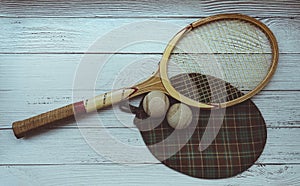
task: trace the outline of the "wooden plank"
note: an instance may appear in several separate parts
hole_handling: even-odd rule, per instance
[[[157,65],[162,55],[156,54],[91,54],[87,55],[73,54],[24,54],[20,55],[16,54],[0,54],[0,75],[1,85],[0,90],[18,90],[22,89],[22,91],[29,90],[75,90],[80,88],[72,85],[77,76],[75,84],[79,84],[80,80],[84,80],[86,84],[91,84],[91,89],[107,90],[109,89],[127,87],[133,85],[137,82],[147,78],[157,69]],[[277,70],[270,83],[264,90],[269,90],[273,91],[278,90],[299,90],[300,77],[298,74],[300,54],[281,54]],[[84,77],[80,77],[79,73],[84,74]],[[87,86],[80,87],[87,89]]]
[[[299,101],[300,92],[298,91],[294,91],[280,92],[276,91],[272,92],[263,91],[256,96],[252,99],[257,106],[261,112],[265,120],[268,127],[299,127],[300,125],[300,105],[299,107],[300,99]]]
[[[10,128],[12,122],[23,119],[48,111],[83,99],[85,97],[72,97],[72,91],[65,91],[37,90],[34,91],[26,90],[18,91],[0,91],[0,101],[2,105],[0,108],[0,128]],[[262,113],[268,127],[300,127],[300,109],[299,105],[300,99],[300,91],[263,91],[253,98],[254,103],[256,104]],[[107,127],[122,127],[126,126],[135,127],[132,123],[133,115],[120,111],[117,105],[112,108],[110,107],[101,111],[96,115],[89,116],[92,121],[97,121],[99,117],[104,119]],[[65,127],[72,127],[76,126],[74,122],[72,122],[67,125],[61,125]],[[85,91],[77,94],[85,95]],[[138,99],[132,103],[137,104]],[[91,94],[94,92],[89,92],[87,94]]]
[[[0,24],[3,25],[0,29],[1,34],[0,37],[1,42],[0,47],[0,53],[82,53],[86,52],[107,53],[115,52],[132,53],[162,53],[169,40],[181,29],[192,22],[196,21],[199,17],[195,18],[153,19],[138,19],[122,18],[118,19],[112,18],[101,19],[81,18],[72,19],[68,18],[55,19],[53,18],[0,18]],[[299,53],[300,31],[300,18],[275,18],[258,18],[263,22],[272,30],[277,38],[279,45],[280,53]],[[89,47],[94,44],[94,49]]]
[[[79,130],[70,128],[68,129],[61,128],[43,129],[28,137],[23,139],[16,139],[11,130],[0,130],[0,136],[2,140],[0,142],[0,164],[14,165],[15,164],[29,165],[44,164],[94,164],[103,163],[154,164],[158,162],[152,155],[145,146],[140,134],[136,128],[114,128],[86,127]],[[300,163],[299,153],[300,154],[298,146],[300,142],[298,135],[300,128],[268,128],[268,137],[266,146],[263,153],[257,163],[264,164]]]
[[[90,185],[144,185],[170,185],[174,186],[191,185],[211,185],[215,186],[224,185],[243,185],[247,186],[260,185],[298,185],[300,181],[299,178],[300,165],[278,165],[252,166],[249,170],[244,172],[241,174],[231,178],[212,180],[192,178],[174,171],[160,164],[158,165],[108,165],[99,164],[97,165],[53,165],[31,166],[0,166],[0,176],[1,182],[5,185],[21,185],[25,186],[52,185],[86,185],[87,183]]]
[[[1,16],[15,17],[19,16],[26,17],[101,17],[151,17],[155,16],[164,17],[193,16],[205,16],[213,14],[228,13],[237,12],[247,14],[254,16],[280,16],[284,17],[291,16],[299,16],[299,11],[300,6],[299,1],[295,0],[258,1],[240,1],[238,2],[230,0],[224,1],[206,0],[201,2],[192,0],[186,1],[176,0],[178,1],[156,1],[152,0],[148,1],[94,1],[91,0],[83,1],[76,0],[66,1],[55,1],[43,0],[26,2],[20,1],[14,1],[2,0],[0,6]]]

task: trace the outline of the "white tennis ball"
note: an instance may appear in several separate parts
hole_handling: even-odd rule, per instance
[[[192,112],[190,108],[186,105],[181,103],[177,103],[173,105],[172,105],[169,110],[167,114],[167,120],[170,126],[174,128],[175,129],[183,129],[185,128],[191,123],[192,119]]]
[[[143,108],[146,113],[151,117],[161,117],[165,115],[170,105],[168,97],[162,92],[160,91],[152,91],[145,96],[143,102]]]

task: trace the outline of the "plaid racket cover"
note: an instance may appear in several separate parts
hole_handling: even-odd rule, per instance
[[[134,122],[139,129],[145,143],[153,155],[164,164],[170,168],[193,177],[210,179],[225,178],[234,176],[246,170],[253,165],[263,151],[266,141],[267,135],[265,122],[260,112],[256,106],[250,99],[237,105],[227,108],[223,111],[223,115],[215,114],[211,114],[215,111],[192,108],[193,114],[193,120],[188,129],[176,130],[169,126],[165,117],[161,120],[149,118],[142,108],[142,101],[138,108],[131,107],[136,115]],[[199,151],[199,145],[203,134],[206,129],[213,129],[207,131],[212,131],[216,127],[213,121],[220,121],[220,116],[222,120],[221,127],[213,141],[204,151]],[[197,74],[189,74],[193,79],[197,78],[201,78],[201,86],[210,86],[205,76]],[[169,97],[171,105],[179,102]],[[203,102],[209,102],[211,98],[203,98]],[[199,89],[199,95],[204,88]],[[187,138],[187,140],[179,140],[183,138]],[[226,86],[232,86],[226,83]],[[237,93],[242,94],[239,90]],[[170,154],[169,151],[175,152]],[[218,79],[216,81],[223,81]],[[210,125],[207,124],[212,121]],[[229,93],[227,95],[233,95]]]

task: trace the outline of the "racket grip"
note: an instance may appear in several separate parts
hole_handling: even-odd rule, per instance
[[[17,138],[21,138],[25,136],[28,133],[36,129],[58,121],[64,119],[74,116],[74,111],[73,107],[75,107],[79,102],[78,103],[72,104],[50,111],[47,112],[21,121],[17,121],[12,124],[13,131],[15,135]]]
[[[128,98],[136,92],[136,89],[132,88],[128,88],[117,90],[110,92],[82,101],[62,107],[27,119],[21,121],[17,121],[12,124],[12,128],[14,133],[17,138],[22,138],[28,133],[36,129],[56,122],[60,120],[68,118],[78,114],[82,115],[83,114],[95,111],[114,104]]]

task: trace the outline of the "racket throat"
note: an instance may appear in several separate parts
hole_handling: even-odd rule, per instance
[[[161,81],[161,78],[157,76],[153,76],[143,82],[134,86],[130,88],[134,89],[136,90],[128,97],[130,98],[146,93],[154,90],[161,91],[167,94],[166,90],[164,86]]]

